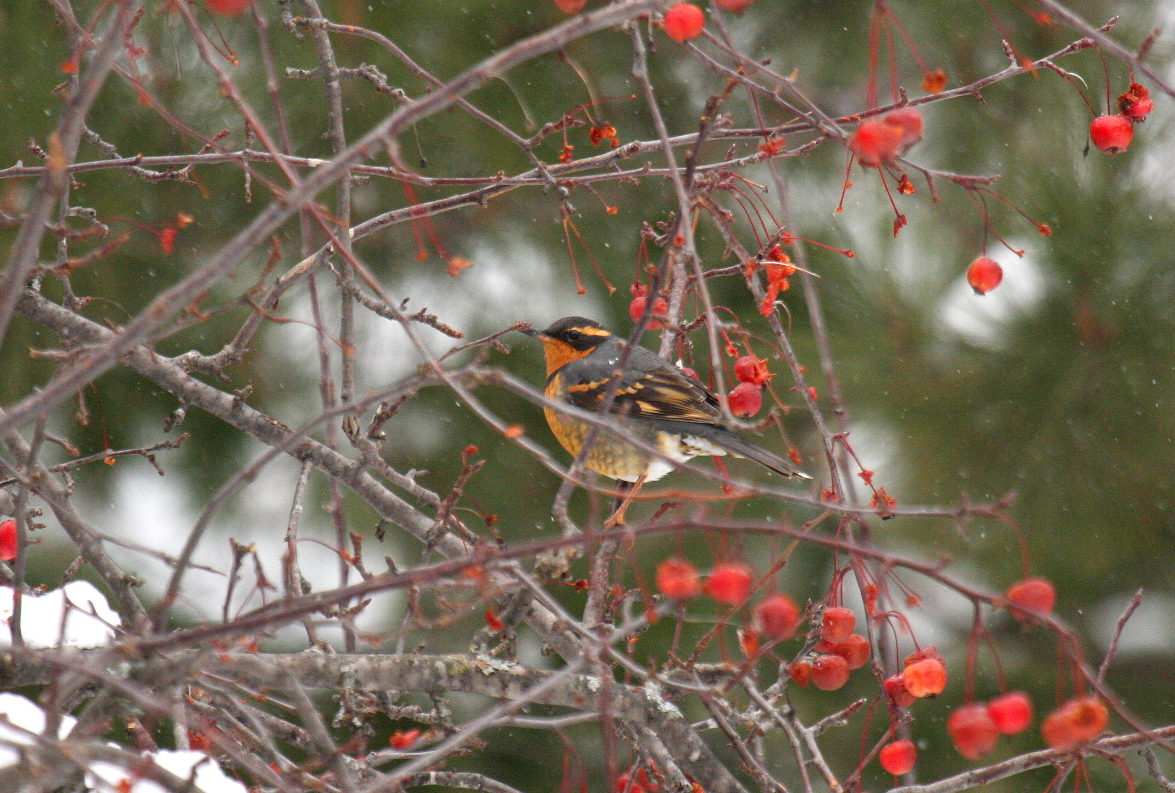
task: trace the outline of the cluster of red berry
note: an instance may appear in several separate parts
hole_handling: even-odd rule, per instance
[[[749,600],[753,592],[755,577],[753,572],[748,566],[738,563],[722,563],[715,566],[703,586],[696,568],[689,562],[678,557],[671,557],[657,566],[656,585],[661,594],[678,602],[684,602],[704,592],[720,604],[731,606],[741,606]],[[763,599],[755,608],[744,634],[743,647],[748,648],[748,636],[754,636],[753,645],[756,652],[761,639],[774,642],[790,638],[800,621],[800,610],[788,595],[774,594]]]
[[[774,375],[768,369],[766,360],[749,354],[735,359],[734,374],[738,384],[728,393],[728,404],[733,415],[741,417],[755,416],[763,406],[762,389]],[[787,279],[796,269],[783,262],[766,262],[770,298],[788,288]],[[648,287],[635,281],[629,289],[633,297],[629,305],[629,313],[633,322],[638,322],[647,310],[649,298]],[[669,308],[666,298],[658,296],[653,299],[650,321],[646,324],[646,330],[654,331],[663,329]],[[696,379],[697,375],[692,369],[683,367],[683,372]]]
[[[966,758],[976,760],[991,751],[995,746],[999,736],[1019,733],[1028,728],[1032,720],[1032,703],[1024,692],[1008,692],[985,704],[970,703],[957,708],[948,719],[948,731],[957,750]],[[1108,708],[1095,696],[1078,696],[1067,701],[1047,716],[1042,722],[1041,732],[1046,744],[1054,749],[1067,750],[1096,739],[1108,724]],[[1056,602],[1055,588],[1046,578],[1028,577],[1010,586],[1005,594],[1005,603],[1011,615],[1021,622],[1032,622],[1048,616]]]
[[[837,605],[824,608],[820,628],[821,641],[814,649],[814,654],[791,664],[788,670],[792,680],[802,687],[806,687],[810,682],[822,690],[837,690],[847,683],[850,672],[865,665],[870,657],[870,647],[866,638],[853,632],[856,624],[856,616],[852,610]]]
[[[821,639],[810,656],[791,665],[789,671],[793,680],[805,688],[810,682],[822,690],[836,690],[846,683],[851,671],[864,666],[871,654],[867,638],[853,632],[857,618],[851,609],[838,606],[824,608],[820,625]],[[658,565],[655,584],[661,594],[680,603],[704,593],[723,605],[741,606],[751,598],[755,579],[753,571],[744,564],[724,563],[715,566],[703,586],[697,570],[690,562],[674,556]],[[792,637],[801,621],[801,610],[789,596],[777,593],[766,596],[756,605],[740,635],[740,646],[748,656],[757,655],[764,643],[772,644]]]
[[[1032,720],[1032,704],[1025,692],[1009,692],[985,704],[971,703],[956,709],[947,720],[948,731],[958,752],[968,759],[977,760],[994,748],[1000,735],[1016,734],[1028,728]],[[1041,732],[1046,744],[1053,749],[1069,750],[1095,739],[1104,731],[1108,722],[1108,709],[1096,696],[1081,696],[1069,700],[1047,716],[1042,723]]]
[[[634,324],[644,315],[648,302],[648,287],[635,281],[630,288],[633,298],[629,306],[629,313]],[[664,319],[668,313],[669,307],[667,300],[663,297],[658,296],[653,300],[652,317],[646,326],[646,330],[655,331],[663,328],[663,324],[658,318]]]
[[[820,640],[809,654],[787,667],[792,681],[805,688],[810,684],[822,690],[836,690],[846,684],[852,671],[867,664],[872,650],[866,637],[854,632],[857,617],[851,609],[836,605],[824,608],[820,616]],[[948,732],[958,753],[974,761],[993,750],[1000,736],[1024,732],[1033,722],[1033,705],[1027,694],[1021,691],[1006,692],[985,703],[970,702],[955,709],[947,719]],[[751,600],[756,576],[748,566],[738,563],[718,563],[703,584],[696,567],[680,557],[669,558],[657,566],[656,585],[662,595],[680,603],[705,593],[721,604],[739,607]],[[883,681],[883,689],[891,710],[911,707],[918,699],[937,696],[946,689],[948,679],[945,662],[933,645],[918,649],[905,658],[902,671]],[[1067,751],[1095,739],[1106,727],[1109,712],[1097,696],[1081,696],[1069,700],[1045,718],[1040,729],[1047,746]],[[762,598],[739,633],[741,650],[749,657],[756,657],[765,646],[791,638],[802,621],[802,611],[789,596],[777,593]],[[1055,588],[1043,577],[1027,577],[1009,587],[1002,602],[1017,620],[1029,622],[1047,618],[1056,602]],[[913,742],[903,739],[888,742],[879,752],[879,761],[886,772],[902,776],[914,767],[917,755]]]
[[[746,565],[734,563],[721,563],[713,569],[705,584],[704,591],[720,603],[727,605],[741,605],[749,599],[753,590],[754,574]],[[656,574],[656,585],[661,594],[681,603],[703,593],[703,585],[695,565],[679,557],[671,557],[658,566]]]
[[[1133,140],[1134,124],[1142,122],[1153,109],[1154,103],[1149,97],[1148,89],[1132,81],[1127,91],[1118,97],[1117,104],[1120,113],[1099,116],[1090,123],[1090,137],[1095,146],[1102,152],[1113,154],[1124,152]]]
[[[766,360],[752,355],[744,355],[736,360],[734,366],[734,373],[738,384],[728,393],[728,403],[731,411],[735,416],[750,417],[758,413],[762,406],[762,390],[773,375],[768,369]]]
[[[1024,731],[1032,722],[1032,704],[1025,692],[1016,691],[1004,694],[986,703],[969,703],[954,710],[948,718],[947,726],[948,732],[957,751],[964,757],[971,760],[977,760],[992,750],[1001,734],[1010,735]]]

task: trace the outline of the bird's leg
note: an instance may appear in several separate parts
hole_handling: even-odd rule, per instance
[[[617,480],[616,487],[618,492],[613,501],[612,513],[604,524],[604,529],[608,530],[625,523],[625,514],[628,507],[639,491],[645,480],[645,476],[641,476],[638,480],[632,483]]]

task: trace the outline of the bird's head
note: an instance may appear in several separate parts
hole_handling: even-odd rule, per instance
[[[530,331],[529,335],[535,336],[543,342],[548,376],[566,364],[590,354],[596,347],[612,338],[612,334],[595,321],[581,317],[573,316],[560,319],[543,331]]]

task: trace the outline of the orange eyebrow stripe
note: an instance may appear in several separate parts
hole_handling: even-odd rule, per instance
[[[574,328],[585,335],[596,336],[611,336],[610,332],[602,328],[589,327],[584,327]]]

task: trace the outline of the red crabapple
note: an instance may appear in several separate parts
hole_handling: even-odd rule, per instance
[[[845,659],[837,655],[817,655],[812,664],[811,679],[818,689],[829,691],[839,689],[847,682],[850,672],[849,667]]]
[[[1022,622],[1030,622],[1034,619],[1029,613],[1013,607],[1017,606],[1044,614],[1050,614],[1056,602],[1056,593],[1052,583],[1042,577],[1029,577],[1010,586],[1005,596],[1008,603],[1010,613],[1018,620]]]
[[[16,520],[11,518],[0,522],[0,560],[10,562],[16,559],[18,552],[18,536]]]
[[[945,664],[944,660],[934,645],[928,645],[917,649],[905,657],[903,664],[903,668],[907,667],[919,661],[929,659],[933,659]]]
[[[629,306],[629,312],[633,322],[637,322],[645,312],[648,298],[642,294],[634,297]],[[664,297],[657,297],[653,302],[652,317],[665,317],[669,309],[668,303]],[[663,329],[663,323],[651,317],[646,326],[646,330],[653,331]]]
[[[728,402],[731,412],[736,416],[752,416],[758,413],[762,406],[762,394],[759,386],[748,382],[741,382],[728,394]]]
[[[812,668],[812,664],[807,661],[798,661],[788,666],[788,671],[790,679],[801,687],[806,688],[811,680]]]
[[[698,37],[704,28],[705,18],[701,9],[697,6],[690,3],[680,3],[667,10],[664,19],[664,27],[667,35],[676,42],[681,43]]]
[[[1132,141],[1133,133],[1133,125],[1129,117],[1121,114],[1113,115],[1106,115],[1095,118],[1090,125],[1090,137],[1095,146],[1101,151],[1110,154],[1116,154],[1126,151]]]
[[[658,591],[670,599],[682,601],[692,598],[700,593],[700,585],[696,568],[689,562],[679,557],[671,557],[658,565],[656,573],[656,583]]]
[[[915,697],[919,698],[939,694],[945,689],[947,678],[945,667],[941,660],[929,658],[914,662],[902,671],[902,678],[908,692]]]
[[[830,643],[834,644],[844,641],[853,631],[856,621],[856,616],[851,609],[833,606],[825,609],[823,614],[820,633],[822,638]]]
[[[977,704],[968,704],[955,709],[948,718],[947,728],[956,749],[964,757],[971,760],[976,760],[991,751],[997,742],[999,733],[995,723],[990,716],[985,706]]]
[[[1069,749],[1093,740],[1105,730],[1108,720],[1108,712],[1106,707],[1095,695],[1071,699],[1045,717],[1040,728],[1046,744],[1055,749]]]
[[[912,770],[916,761],[916,750],[914,744],[908,740],[900,740],[889,743],[880,750],[879,757],[880,764],[889,773],[895,776],[900,776]]]
[[[1003,274],[1001,266],[991,258],[984,256],[980,256],[971,263],[967,271],[967,281],[976,294],[983,295],[997,287],[1002,280]]]
[[[720,603],[728,605],[742,605],[750,596],[753,583],[753,574],[749,568],[741,564],[724,563],[718,565],[712,570],[706,585],[706,590],[708,594]]]
[[[766,598],[756,606],[754,612],[753,623],[755,631],[763,637],[774,640],[787,639],[792,635],[799,622],[800,613],[799,609],[792,599],[786,595],[776,594]]]
[[[874,118],[862,121],[849,137],[847,145],[864,166],[876,166],[884,161],[892,159],[898,154],[903,136],[903,131],[897,126],[886,124],[883,120]]]
[[[1019,691],[1006,693],[990,701],[987,706],[988,712],[1000,733],[1008,735],[1016,734],[1025,730],[1032,722],[1032,704],[1026,693]]]
[[[860,634],[852,633],[843,641],[829,644],[827,652],[840,656],[846,660],[851,671],[863,667],[870,657],[870,649],[868,640]]]

